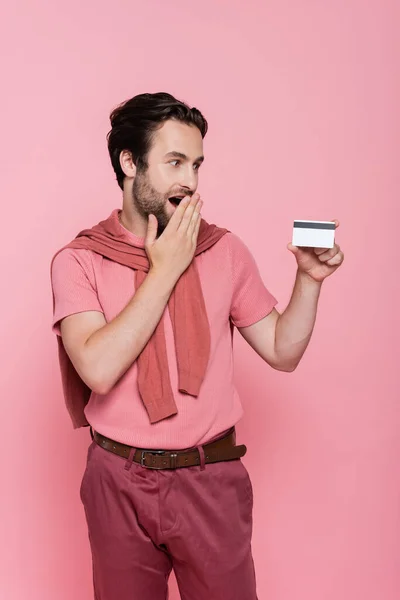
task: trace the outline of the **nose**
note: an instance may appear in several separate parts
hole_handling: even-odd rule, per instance
[[[179,183],[182,188],[193,194],[197,188],[197,174],[190,165],[186,165],[184,169],[181,170]]]

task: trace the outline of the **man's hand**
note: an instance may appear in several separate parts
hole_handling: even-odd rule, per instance
[[[296,257],[299,272],[303,273],[307,275],[316,282],[321,283],[327,277],[337,270],[339,266],[343,263],[344,254],[336,243],[332,249],[314,248],[302,248],[293,246],[290,242],[287,247]],[[333,220],[336,226],[335,229],[339,226],[339,221]]]
[[[203,202],[198,194],[194,194],[191,198],[186,196],[175,210],[162,234],[156,240],[157,230],[157,218],[153,215],[149,215],[148,227],[145,242],[145,249],[149,259],[152,271],[163,272],[167,273],[177,280],[188,267],[192,261],[195,253],[201,220],[200,212]]]

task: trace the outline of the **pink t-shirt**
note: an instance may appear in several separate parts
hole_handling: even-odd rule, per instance
[[[210,327],[211,339],[210,359],[198,398],[178,392],[178,378],[173,333],[168,306],[163,315],[171,384],[179,414],[151,425],[138,391],[137,382],[137,365],[135,361],[107,395],[93,393],[85,409],[86,419],[95,430],[112,439],[139,448],[183,449],[203,444],[236,424],[244,412],[233,381],[233,355],[232,348],[233,326],[244,327],[252,324],[269,314],[277,302],[262,282],[257,266],[248,248],[234,233],[227,233],[211,248],[195,258],[201,282]],[[134,293],[134,271],[90,250],[66,248],[59,253],[54,260],[51,274],[55,301],[52,330],[60,336],[60,320],[72,314],[91,310],[102,311],[107,322],[115,318],[131,299]],[[144,247],[144,239],[134,235],[118,221],[118,209],[114,209],[113,216],[127,240]]]

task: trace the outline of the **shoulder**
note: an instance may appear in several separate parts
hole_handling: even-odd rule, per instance
[[[50,274],[52,279],[65,278],[71,277],[74,279],[79,276],[87,276],[85,277],[94,282],[95,278],[95,265],[99,255],[90,250],[81,248],[62,247],[53,257],[50,266]]]
[[[213,247],[218,251],[227,251],[231,254],[235,253],[240,255],[240,252],[250,252],[247,246],[243,240],[237,234],[230,231],[227,231]]]
[[[254,265],[254,259],[252,253],[247,245],[240,236],[228,230],[210,250],[213,261],[215,260],[218,265],[229,263],[232,274],[239,270]]]
[[[95,253],[89,249],[79,248],[63,247],[54,254],[51,263],[52,270],[75,265],[79,265],[83,268],[89,269],[93,269],[93,262],[95,259]]]
[[[254,258],[252,253],[250,249],[240,236],[233,232],[229,232],[223,237],[227,237],[226,242],[228,251],[232,262],[234,267],[236,267],[240,264],[246,264],[254,262]]]

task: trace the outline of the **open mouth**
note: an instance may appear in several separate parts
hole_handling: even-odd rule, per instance
[[[169,198],[170,203],[174,205],[174,206],[178,206],[184,197],[185,196],[174,196]]]

